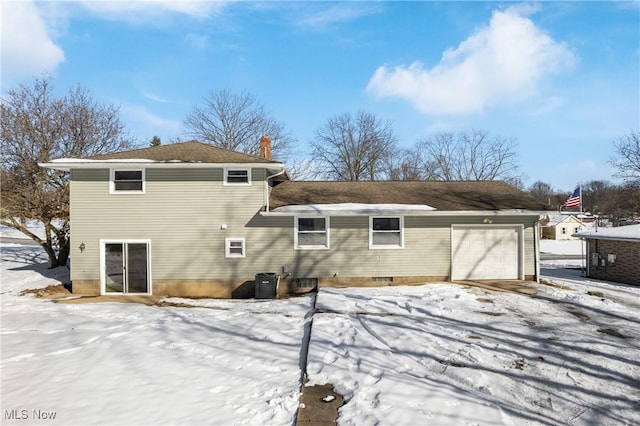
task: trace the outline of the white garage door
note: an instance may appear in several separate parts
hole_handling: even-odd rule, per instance
[[[453,226],[452,231],[452,280],[491,279],[519,279],[520,263],[520,239],[521,227],[507,226]]]

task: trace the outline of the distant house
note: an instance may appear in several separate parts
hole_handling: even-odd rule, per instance
[[[626,226],[601,228],[574,234],[574,237],[586,239],[587,245],[587,276],[594,278],[631,284],[640,285],[640,224]]]
[[[562,240],[572,240],[577,238],[572,236],[572,235],[587,229],[584,223],[574,215],[570,214],[553,214],[549,216],[549,222],[541,224],[541,236],[543,239]]]
[[[284,164],[270,159],[268,148],[259,156],[246,155],[193,141],[84,158],[53,160],[41,166],[70,172],[71,268],[73,292],[83,294],[147,294],[192,297],[240,297],[250,295],[256,273],[275,273],[280,277],[279,294],[305,291],[319,285],[386,285],[443,280],[499,279],[538,280],[538,223],[545,207],[517,188],[500,181],[460,182],[313,182],[289,181]]]

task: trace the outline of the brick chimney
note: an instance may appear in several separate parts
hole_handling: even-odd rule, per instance
[[[271,160],[271,141],[269,136],[265,135],[264,134],[260,140],[260,151],[259,156],[264,159]]]

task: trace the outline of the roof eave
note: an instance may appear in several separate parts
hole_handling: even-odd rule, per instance
[[[575,234],[572,234],[572,237],[575,237],[583,239],[607,240],[616,241],[623,241],[636,242],[640,243],[640,238],[636,237],[613,236],[586,235],[579,233]]]
[[[544,217],[544,212],[540,211],[536,211],[519,209],[507,209],[505,210],[431,210],[419,210],[412,212],[400,211],[396,213],[388,211],[378,214],[366,213],[351,211],[327,211],[305,212],[285,211],[281,212],[275,211],[261,211],[259,215],[264,216],[284,217],[282,216],[311,216],[315,215],[322,216],[377,216],[390,215],[394,214],[400,216],[524,216],[535,217],[539,220]]]
[[[67,172],[73,169],[87,169],[134,168],[229,168],[236,167],[265,168],[274,172],[284,170],[286,166],[282,163],[273,162],[267,163],[216,163],[194,162],[168,161],[117,161],[61,162],[51,161],[53,162],[37,163],[41,167],[48,168]]]

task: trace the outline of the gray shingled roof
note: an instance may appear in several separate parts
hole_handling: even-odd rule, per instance
[[[99,155],[88,157],[89,160],[140,159],[159,161],[175,161],[190,162],[213,163],[279,163],[279,162],[262,158],[257,156],[245,154],[214,146],[195,141],[177,143],[152,147]]]
[[[389,204],[424,204],[442,211],[493,210],[526,210],[541,211],[548,210],[548,206],[538,202],[534,198],[511,185],[501,181],[456,181],[452,182],[434,181],[394,181],[350,182],[298,181],[286,181],[274,187],[271,192],[270,205],[272,209],[288,205],[331,204],[336,203]]]

